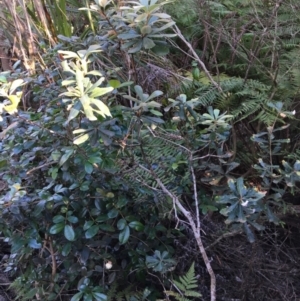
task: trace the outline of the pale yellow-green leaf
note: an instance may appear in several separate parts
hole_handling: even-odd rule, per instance
[[[147,13],[144,13],[140,15],[136,18],[135,17],[135,22],[138,22],[136,23],[143,21],[147,19],[148,15]]]
[[[87,94],[92,93],[94,89],[98,87],[98,86],[102,84],[102,82],[106,79],[103,77],[102,76],[99,80],[90,87],[86,89],[86,92]],[[89,95],[92,97],[95,97],[93,96]]]
[[[3,97],[8,97],[8,95],[6,91],[4,89],[0,89],[0,96]]]
[[[108,0],[95,0],[96,4],[100,6],[101,7],[105,8],[108,3]]]
[[[88,134],[84,134],[84,135],[78,137],[74,139],[73,143],[77,145],[84,143],[87,139],[88,141],[89,136]]]
[[[84,93],[84,78],[83,74],[80,70],[76,70],[76,79],[78,90],[80,91],[80,95],[83,95]]]
[[[94,110],[98,113],[104,117],[108,116],[112,116],[111,115],[109,108],[101,101],[97,99],[91,99],[91,103],[92,103],[100,110]]]
[[[89,52],[101,51],[101,46],[97,44],[95,45],[90,45],[87,51],[87,52],[91,53]]]
[[[61,63],[61,67],[62,66],[64,72],[69,72],[75,75],[75,73],[69,66],[67,61],[65,60],[64,59]]]
[[[82,95],[84,96],[80,97],[80,100],[82,104],[84,111],[85,114],[88,119],[94,121],[92,120],[97,120],[97,119],[94,114],[93,111],[92,107],[90,105],[90,98],[86,95]]]
[[[87,74],[87,75],[102,76],[103,76],[103,73],[101,71],[97,70],[91,70],[93,71],[89,71]]]
[[[24,84],[24,80],[22,79],[16,79],[18,80],[14,80],[11,85],[9,92],[11,94],[19,87],[23,85]]]
[[[74,134],[76,134],[83,133],[87,131],[86,129],[76,129],[78,130],[74,130],[73,133]]]
[[[93,98],[101,96],[114,90],[114,88],[112,87],[108,87],[100,88],[98,87],[94,89],[93,90],[90,95],[91,98]]]
[[[63,80],[61,83],[62,86],[66,86],[76,83],[76,81],[72,79],[65,79],[67,80]]]
[[[76,53],[71,51],[67,51],[59,50],[58,53],[63,55],[64,59],[74,58],[79,59],[79,57]]]
[[[7,113],[12,114],[16,113],[17,112],[17,108],[21,98],[16,95],[9,95],[8,98],[10,100],[11,104],[7,105],[4,106],[4,109]]]

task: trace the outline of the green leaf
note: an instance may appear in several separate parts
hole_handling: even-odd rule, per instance
[[[56,234],[60,232],[64,229],[65,225],[64,223],[59,223],[54,225],[50,228],[49,233],[52,234]]]
[[[146,37],[144,37],[143,40],[143,45],[145,49],[150,49],[156,46],[155,45],[155,44],[153,40]]]
[[[7,83],[7,80],[5,76],[4,75],[0,75],[0,82],[5,83]]]
[[[142,27],[141,30],[142,35],[146,35],[151,33],[152,31],[152,27],[150,25],[146,25]]]
[[[128,51],[128,53],[135,53],[141,50],[143,43],[143,41],[141,40],[139,41],[131,47]]]
[[[94,221],[85,221],[85,223],[83,227],[83,230],[86,230],[90,228],[94,223]]]
[[[80,110],[74,107],[72,107],[69,114],[68,118],[67,123],[76,117],[77,117],[80,112]]]
[[[255,238],[253,233],[247,223],[244,223],[244,229],[248,239],[250,243],[254,243],[255,242]]]
[[[84,294],[83,299],[85,301],[93,301],[93,297],[92,294]]]
[[[70,252],[72,247],[71,243],[68,243],[64,245],[62,249],[62,255],[64,256],[68,256],[68,255]]]
[[[65,225],[64,230],[64,235],[66,239],[70,241],[74,241],[75,239],[75,233],[73,227],[69,225]]]
[[[55,224],[64,222],[65,221],[65,217],[61,215],[57,215],[53,217],[53,221]]]
[[[80,301],[80,300],[82,297],[84,293],[82,292],[78,292],[80,293],[75,294],[71,299],[70,301]]]
[[[66,153],[61,157],[59,164],[61,166],[67,161],[74,152],[74,149],[68,149],[64,152]]]
[[[142,231],[144,230],[144,226],[141,222],[137,221],[133,221],[129,223],[129,227],[130,227],[136,230],[137,231]]]
[[[78,223],[78,218],[75,216],[68,216],[67,220],[71,223]]]
[[[143,92],[143,90],[141,86],[137,85],[135,85],[134,88],[135,91],[141,101],[145,101],[146,100],[145,95]],[[147,96],[148,98],[148,95]]]
[[[148,101],[159,96],[163,95],[163,92],[159,90],[157,90],[153,92],[147,99],[147,101]]]
[[[242,177],[241,177],[237,179],[236,183],[237,187],[237,192],[238,190],[239,195],[243,197],[247,192],[247,188],[244,186],[244,182]]]
[[[33,300],[35,295],[38,293],[38,289],[37,288],[33,288],[33,289],[28,290],[30,291],[25,292],[24,298],[27,300]]]
[[[61,156],[61,152],[57,150],[55,150],[51,153],[51,157],[54,161],[58,161]]]
[[[92,293],[94,298],[98,301],[105,301],[107,300],[107,296],[101,293],[95,292]]]
[[[115,230],[113,226],[106,224],[100,224],[99,227],[101,230],[111,232],[115,232]]]
[[[117,228],[120,230],[123,230],[127,224],[127,221],[126,220],[122,218],[122,219],[119,220],[117,224]]]
[[[99,225],[94,225],[90,227],[85,233],[85,237],[88,239],[89,239],[95,236],[99,231]]]
[[[168,54],[169,54],[169,47],[165,45],[158,45],[156,44],[152,49],[151,47],[151,51],[157,55],[160,56],[164,56]]]
[[[28,243],[28,246],[34,249],[40,249],[42,246],[42,244],[37,242],[36,239],[30,239]]]
[[[84,165],[86,173],[91,174],[93,171],[93,165],[89,162],[85,162],[85,165]]]
[[[130,236],[130,230],[129,226],[125,226],[125,228],[120,232],[119,237],[119,241],[121,245],[126,243],[128,240]]]
[[[114,208],[110,210],[107,215],[109,218],[114,218],[118,216],[119,215],[119,211],[116,209]]]
[[[108,81],[109,85],[115,89],[119,88],[121,84],[119,80],[113,79]]]
[[[119,34],[118,37],[120,39],[126,40],[131,39],[138,38],[136,37],[141,37],[141,35],[136,33],[125,33],[123,34]]]

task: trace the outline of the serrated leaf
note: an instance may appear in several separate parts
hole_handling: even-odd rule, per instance
[[[199,293],[195,291],[186,291],[185,294],[185,296],[189,297],[193,297],[198,298],[202,297],[202,294]],[[198,287],[197,284],[195,288]]]

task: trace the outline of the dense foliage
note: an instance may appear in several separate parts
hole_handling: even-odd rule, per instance
[[[11,6],[2,11],[16,26],[30,21],[32,30],[40,41],[39,56],[23,57],[31,54],[25,43],[19,47],[24,56],[8,70],[0,73],[1,118],[0,149],[0,232],[10,249],[0,264],[12,279],[12,293],[21,300],[131,300],[220,300],[224,298],[248,298],[222,288],[223,275],[217,264],[221,259],[214,246],[227,237],[238,237],[246,245],[254,245],[260,237],[268,237],[275,224],[285,228],[283,218],[294,210],[286,196],[299,194],[300,162],[298,147],[299,45],[299,18],[297,14],[298,1],[186,1],[97,1],[69,7],[62,1],[44,3],[43,12],[49,13],[51,24],[41,23],[36,1],[30,3],[17,22]],[[300,288],[294,288],[299,273],[294,272],[294,280],[286,280],[285,292],[281,286],[262,293],[251,288],[246,293],[249,300],[275,300],[280,294],[282,301],[300,297]],[[83,26],[66,26],[75,12]],[[291,257],[284,264],[299,262]],[[51,28],[53,40],[45,33]]]

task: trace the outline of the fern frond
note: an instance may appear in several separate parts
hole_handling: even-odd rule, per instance
[[[173,283],[176,288],[176,289],[180,291],[180,294],[176,292],[170,291],[167,292],[169,295],[174,296],[176,300],[181,301],[189,301],[191,300],[185,297],[194,297],[198,298],[202,296],[199,292],[192,290],[198,287],[197,283],[197,279],[195,275],[195,272],[194,263],[193,263],[188,271],[185,275],[179,277],[179,280],[173,280]]]

